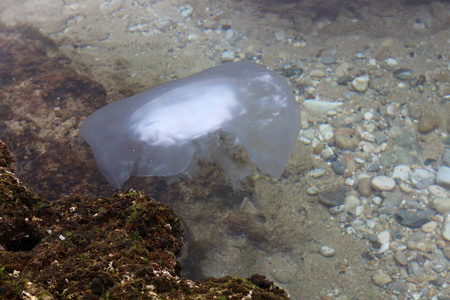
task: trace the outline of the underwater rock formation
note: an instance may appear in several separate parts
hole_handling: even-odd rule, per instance
[[[71,298],[90,299],[221,299],[242,299],[250,294],[252,299],[287,299],[287,294],[261,275],[254,275],[247,279],[227,277],[216,279],[211,277],[206,281],[193,281],[181,278],[179,274],[181,267],[174,257],[183,245],[182,232],[179,221],[170,208],[141,193],[132,191],[116,194],[112,197],[99,196],[95,199],[81,196],[68,196],[53,202],[42,199],[29,192],[12,173],[14,160],[4,143],[0,142],[0,299],[67,299]]]

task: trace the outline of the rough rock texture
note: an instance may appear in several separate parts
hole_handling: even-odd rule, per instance
[[[0,141],[0,250],[0,299],[7,299],[101,299],[222,299],[242,299],[250,294],[252,299],[287,299],[287,294],[281,289],[275,286],[262,275],[254,275],[247,279],[224,277],[219,279],[211,278],[204,282],[187,280],[179,277],[180,266],[174,258],[183,245],[182,232],[179,221],[170,208],[142,194],[132,191],[116,194],[111,198],[100,196],[95,199],[79,196],[69,196],[54,202],[41,199],[30,192],[23,186],[11,171],[13,160],[11,155],[4,143]]]

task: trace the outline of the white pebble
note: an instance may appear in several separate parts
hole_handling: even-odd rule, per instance
[[[436,183],[442,187],[450,189],[450,167],[442,166],[438,169],[438,171],[436,175]]]
[[[373,116],[373,113],[371,112],[365,112],[364,115],[364,119],[368,121],[371,120],[372,120]]]
[[[368,89],[369,81],[369,76],[365,75],[357,77],[351,82],[351,83],[354,89],[360,92],[363,92],[367,90]]]
[[[378,233],[377,235],[378,241],[382,244],[391,242],[390,241],[390,234],[389,230],[385,230],[383,231]]]
[[[231,40],[233,38],[234,34],[233,28],[232,30],[231,28],[227,30],[225,34],[226,41],[227,40]]]
[[[321,150],[321,155],[323,159],[327,160],[333,156],[334,152],[332,148],[330,147],[325,147],[325,148]]]
[[[321,246],[319,250],[320,254],[324,256],[325,257],[330,257],[334,255],[335,254],[335,250],[332,248],[328,246]]]
[[[235,52],[230,50],[227,50],[222,53],[222,57],[221,58],[222,62],[226,62],[233,61],[235,57]]]
[[[381,243],[381,247],[379,248],[378,253],[383,253],[389,249],[390,243],[390,235],[389,230],[385,230],[377,234],[378,241]]]
[[[193,34],[189,34],[187,37],[187,40],[190,41],[194,41],[198,40],[199,36],[198,34],[192,33]]]
[[[394,178],[398,178],[404,181],[408,180],[411,173],[411,171],[408,165],[399,165],[394,168],[392,176]]]
[[[325,113],[331,110],[333,110],[343,105],[343,102],[333,102],[318,100],[306,100],[304,101],[303,102],[303,106],[307,109],[316,112],[321,113]]]
[[[397,60],[396,60],[392,58],[389,58],[385,60],[388,65],[391,66],[396,66],[398,64]]]
[[[322,168],[316,168],[314,169],[309,171],[308,174],[311,177],[317,179],[325,175],[326,173],[326,169]]]
[[[394,189],[396,185],[395,180],[387,176],[377,176],[373,178],[371,182],[371,186],[376,190],[381,191],[390,191]]]
[[[372,202],[377,205],[380,205],[382,202],[383,201],[381,197],[377,196],[375,196],[374,198],[373,196]]]

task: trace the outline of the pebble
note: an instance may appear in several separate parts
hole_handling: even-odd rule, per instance
[[[425,209],[423,210],[419,209],[415,210],[399,209],[395,214],[394,216],[398,223],[404,226],[406,226],[412,228],[419,228],[426,223],[430,221],[431,221],[431,217],[435,214],[433,210],[429,209]]]
[[[352,87],[357,91],[361,92],[365,92],[368,88],[369,84],[369,78],[367,75],[363,75],[363,76],[356,77],[351,83]]]
[[[402,180],[403,181],[405,181],[409,179],[411,172],[411,170],[409,166],[405,165],[398,165],[400,166],[396,166],[393,171],[392,178],[398,178]]]
[[[412,165],[419,165],[423,164],[423,158],[421,154],[420,155],[421,151],[418,146],[417,136],[416,131],[412,128],[403,131],[400,127],[400,134],[395,138],[389,135],[394,140],[394,144],[387,149],[383,154],[381,158],[381,163],[384,168],[392,168],[396,166],[401,164]],[[392,129],[398,126],[392,126],[391,129]]]
[[[398,79],[404,81],[410,80],[414,78],[412,70],[404,68],[399,68],[401,69],[398,69],[393,72],[393,76]]]
[[[396,185],[395,180],[387,176],[379,175],[381,176],[377,176],[372,179],[371,184],[372,188],[378,191],[390,191],[394,189]]]
[[[276,31],[274,34],[275,40],[278,41],[284,41],[286,39],[286,35],[284,31]]]
[[[447,215],[444,222],[442,232],[442,236],[445,240],[450,241],[450,214],[447,214]]]
[[[336,61],[336,59],[332,56],[328,56],[324,57],[321,59],[322,63],[326,65],[330,64],[334,64]]]
[[[398,207],[402,200],[402,197],[399,195],[395,193],[391,192],[386,192],[388,193],[383,193],[384,198],[383,202],[383,206],[388,207],[394,208]]]
[[[325,141],[330,141],[333,137],[334,136],[333,127],[329,124],[321,124],[319,127],[319,131]]]
[[[168,30],[173,25],[173,21],[170,19],[164,19],[166,20],[162,20],[156,23],[155,25],[159,30],[164,31]]]
[[[314,186],[311,186],[307,188],[307,191],[306,191],[308,195],[317,195],[319,193],[319,189],[318,188]]]
[[[348,211],[354,211],[357,206],[360,205],[360,201],[359,200],[356,196],[350,195],[348,195],[345,199],[345,209]]]
[[[232,39],[234,36],[234,30],[231,28],[230,28],[226,30],[225,35],[226,40],[228,40],[228,41]]]
[[[345,205],[337,205],[339,206],[334,206],[329,208],[329,212],[334,215],[340,214],[341,213],[345,211]]]
[[[431,202],[433,208],[439,213],[445,215],[445,214],[450,212],[450,198],[442,198],[438,197],[433,200],[432,203]]]
[[[302,103],[305,108],[314,112],[323,113],[325,113],[331,110],[333,110],[343,105],[343,102],[333,102],[318,100],[306,100]]]
[[[193,7],[186,7],[188,8],[184,8],[181,12],[181,15],[186,18],[187,18],[191,16],[193,12]]]
[[[371,112],[365,112],[363,116],[365,120],[369,121],[373,119],[373,113]]]
[[[207,21],[206,19],[202,25],[203,28],[208,29],[213,29],[217,28],[218,24],[218,22],[212,19],[208,19]]]
[[[417,169],[411,174],[410,179],[412,184],[414,188],[419,189],[421,189],[433,184],[434,184],[435,178],[435,174],[428,170],[424,169]]]
[[[187,38],[188,41],[195,41],[199,39],[199,35],[194,33],[192,33],[188,35]]]
[[[325,160],[329,160],[334,154],[333,148],[329,147],[324,147],[326,148],[322,149],[321,154],[322,158]]]
[[[446,148],[445,147],[444,152],[442,156],[442,161],[445,166],[450,167],[450,148]]]
[[[352,129],[348,128],[337,128],[334,133],[335,137],[335,143],[336,147],[337,147],[344,150],[355,150],[356,148],[359,144],[359,139],[354,135],[354,131]]]
[[[236,55],[234,51],[230,50],[225,50],[227,51],[223,51],[221,58],[222,62],[228,62],[233,61]]]
[[[442,166],[438,169],[438,171],[436,175],[436,183],[441,186],[445,188],[450,189],[450,167]]]
[[[331,166],[332,170],[338,175],[343,175],[345,171],[345,164],[341,161],[336,161],[331,164]]]
[[[334,255],[335,253],[335,249],[331,248],[333,247],[326,246],[322,246],[321,248],[320,246],[319,253],[325,257],[330,257]]]
[[[389,244],[390,240],[390,234],[389,230],[385,230],[383,231],[378,233],[377,236],[378,241],[382,244]]]
[[[340,205],[344,204],[345,199],[346,195],[346,190],[344,189],[333,189],[325,191],[324,191],[318,194],[319,202],[326,205],[331,207]]]
[[[416,261],[411,261],[410,264],[410,268],[412,272],[415,276],[421,276],[422,274],[421,267],[420,269],[420,264]],[[419,297],[418,299],[420,299]]]
[[[391,282],[392,282],[392,278],[387,274],[383,273],[377,273],[372,276],[372,280],[374,284],[379,286],[383,287]]]
[[[413,192],[413,191],[412,187],[408,184],[404,183],[406,182],[401,182],[403,183],[400,183],[400,189],[405,193],[409,193]]]
[[[316,168],[311,170],[308,173],[309,176],[315,179],[321,178],[323,176],[327,173],[325,168]]]
[[[450,193],[446,190],[443,188],[437,185],[431,185],[427,187],[428,191],[434,196],[436,197],[445,198],[450,197]]]
[[[315,69],[310,72],[310,76],[316,78],[322,78],[326,76],[326,72],[324,70],[320,69]]]
[[[418,130],[422,133],[427,133],[433,131],[438,125],[437,121],[435,117],[429,114],[424,114],[420,117],[418,125]]]
[[[349,75],[349,70],[351,67],[351,65],[349,63],[345,62],[336,67],[334,74],[337,78],[346,77]],[[349,81],[348,79],[347,81]]]
[[[378,164],[372,164],[374,165],[370,165],[367,169],[368,172],[378,172],[380,170],[381,166]]]
[[[372,194],[371,179],[366,177],[358,180],[357,185],[358,190],[361,195],[367,197],[368,197]]]
[[[437,223],[435,221],[431,221],[429,222],[428,222],[423,225],[422,224],[421,230],[426,233],[434,232],[435,231],[437,227]]]
[[[411,117],[417,120],[418,118],[419,120],[422,115],[422,110],[418,107],[410,107],[409,109],[409,113]]]
[[[396,60],[392,58],[388,58],[385,60],[387,64],[388,65],[392,67],[397,65],[398,64],[397,60]]]
[[[407,258],[404,252],[402,251],[396,251],[394,254],[394,258],[398,264],[402,266],[406,266],[408,263]]]

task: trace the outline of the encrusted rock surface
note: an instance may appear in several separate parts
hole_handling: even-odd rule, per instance
[[[68,196],[53,202],[42,199],[27,190],[12,173],[14,160],[4,143],[0,142],[0,299],[7,299],[101,299],[214,299],[222,297],[229,299],[241,299],[250,294],[253,299],[287,299],[287,294],[261,275],[254,275],[247,279],[226,276],[218,279],[210,278],[206,281],[193,281],[181,278],[179,274],[181,267],[174,257],[183,247],[182,232],[179,221],[170,208],[141,193],[132,190],[109,197],[99,196],[94,199],[81,196]]]

